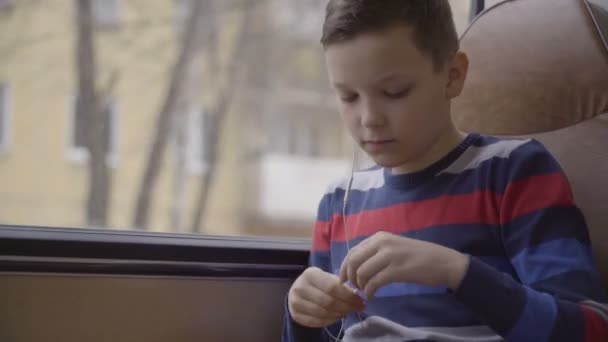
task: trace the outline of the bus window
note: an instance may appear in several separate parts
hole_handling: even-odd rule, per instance
[[[34,226],[73,227],[201,234],[309,237],[319,201],[329,183],[347,174],[350,164],[351,142],[338,117],[334,96],[329,87],[319,41],[326,0],[192,1],[141,0],[121,1],[91,0],[78,1],[58,0],[49,2],[9,1],[0,10],[0,224]],[[457,31],[462,32],[470,20],[470,1],[451,0]]]

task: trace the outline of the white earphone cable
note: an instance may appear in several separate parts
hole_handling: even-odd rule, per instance
[[[347,222],[347,207],[353,182],[356,164],[356,148],[354,143],[352,149],[352,153],[351,168],[350,173],[344,195],[343,200],[342,215],[343,221],[343,225],[347,250],[347,255],[350,250],[350,244],[348,235]],[[344,329],[344,318],[341,318],[340,322],[340,329],[337,336],[333,336],[329,330],[325,328],[326,333],[336,342],[341,342],[340,336]],[[359,316],[360,320],[362,318]]]

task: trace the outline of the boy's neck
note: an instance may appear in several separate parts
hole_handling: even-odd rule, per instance
[[[424,169],[441,159],[460,144],[464,139],[466,135],[458,130],[452,125],[446,130],[446,132],[440,136],[426,153],[419,158],[397,167],[391,169],[392,174],[396,175],[416,172]]]

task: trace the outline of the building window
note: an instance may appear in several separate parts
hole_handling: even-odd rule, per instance
[[[7,85],[0,83],[0,152],[7,151],[9,144],[10,115],[9,100],[9,89]]]
[[[13,9],[15,4],[15,0],[0,0],[0,12],[12,10]]]
[[[193,7],[192,0],[174,0],[175,6],[175,18],[177,27],[181,31],[187,19],[189,14]]]
[[[96,26],[102,28],[111,28],[115,27],[119,25],[121,20],[121,5],[120,0],[93,0],[93,15]]]
[[[322,26],[325,2],[318,0],[277,0],[276,6],[275,17],[280,28],[292,38],[305,40],[314,39],[320,35]]]
[[[289,120],[289,118],[278,118],[269,124],[271,130],[270,139],[268,147],[268,151],[270,154],[287,155],[295,154],[296,144],[296,138],[293,120]]]
[[[200,110],[195,110],[190,112],[188,119],[186,144],[187,166],[188,171],[192,173],[205,173],[209,166],[211,161],[211,150],[215,144],[213,130],[213,117],[204,111]]]
[[[71,100],[69,115],[69,132],[68,159],[74,162],[80,163],[84,163],[88,160],[89,152],[86,146],[87,130],[87,119],[84,113],[79,113],[77,110],[78,106],[77,101],[79,100],[77,96]],[[107,134],[106,139],[108,153],[107,160],[110,165],[116,165],[118,157],[118,111],[115,99],[111,99],[103,106],[106,108],[104,125],[109,129],[105,130]]]
[[[323,142],[320,129],[315,122],[308,120],[298,120],[294,118],[283,118],[277,120],[270,125],[271,129],[271,133],[270,142],[268,146],[268,153],[272,154],[297,156],[301,157],[320,158],[323,154]]]
[[[175,29],[177,36],[178,40],[184,39],[183,38],[184,33],[185,35],[186,27],[190,15],[194,8],[194,0],[174,0]]]

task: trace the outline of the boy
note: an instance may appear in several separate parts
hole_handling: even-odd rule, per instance
[[[321,200],[314,235],[310,266],[294,283],[288,293],[283,341],[332,341],[344,330],[343,341],[608,341],[608,308],[593,260],[585,221],[574,203],[568,181],[551,155],[535,140],[504,140],[475,134],[463,135],[456,130],[450,118],[450,100],[461,93],[468,67],[467,55],[460,51],[448,0],[329,0],[322,37],[329,77],[340,101],[340,113],[353,138],[379,166],[355,173],[345,209],[344,202],[348,181],[332,186]]]

